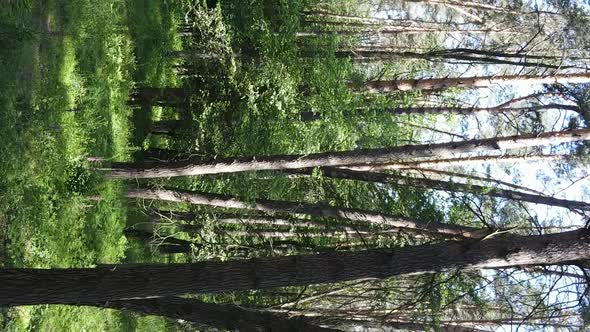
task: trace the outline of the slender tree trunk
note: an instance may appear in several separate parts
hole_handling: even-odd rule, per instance
[[[153,134],[172,135],[186,122],[181,120],[159,120],[161,121],[156,121],[152,123],[150,127],[150,132]]]
[[[94,268],[60,269],[0,269],[0,305],[6,306],[45,304],[101,303],[117,300],[128,300],[193,293],[211,293],[338,282],[367,278],[383,278],[400,275],[438,272],[453,270],[475,270],[483,268],[505,268],[517,266],[550,265],[590,259],[590,243],[588,230],[583,229],[565,233],[537,236],[516,236],[505,234],[479,241],[447,242],[435,244],[388,249],[342,252],[330,252],[322,254],[259,258],[223,262],[213,261],[185,264],[155,264],[106,266]]]
[[[321,223],[305,219],[296,218],[284,219],[280,218],[260,217],[244,217],[240,218],[221,218],[216,220],[215,223],[231,225],[242,225],[275,226],[299,227],[310,228],[314,228],[325,229],[326,225]]]
[[[282,201],[258,200],[252,204],[231,197],[207,193],[173,190],[130,189],[126,197],[177,202],[187,202],[191,204],[224,208],[243,209],[277,213],[292,213],[305,214],[317,217],[330,217],[371,224],[382,227],[390,227],[429,232],[444,235],[471,238],[481,238],[490,232],[489,231],[470,227],[432,222],[423,222],[408,218],[388,215],[370,211],[303,203]]]
[[[428,107],[424,106],[418,107],[407,107],[387,108],[375,111],[379,114],[406,115],[404,114],[440,114],[455,113],[465,115],[467,116],[483,112],[494,113],[521,113],[548,110],[569,110],[579,112],[580,108],[574,105],[558,104],[547,104],[545,105],[535,105],[519,107],[456,107],[448,106]],[[303,112],[300,114],[302,121],[307,121],[319,120],[321,117],[312,112]]]
[[[586,83],[590,82],[590,73],[575,73],[573,74],[555,74],[547,76],[521,75],[487,76],[456,78],[413,79],[403,80],[394,80],[368,81],[360,90],[370,93],[378,93],[398,91],[425,90],[436,90],[452,88],[476,88],[487,87],[496,84],[513,84],[517,83],[528,84],[565,84]],[[354,84],[349,85],[355,89]]]
[[[523,14],[510,8],[499,7],[494,5],[470,1],[464,1],[442,0],[405,0],[411,2],[419,2],[434,5],[448,6],[453,5],[471,9],[495,12],[509,14]]]
[[[545,105],[534,105],[519,107],[449,107],[445,106],[435,107],[411,107],[389,108],[381,110],[379,111],[383,113],[396,114],[429,114],[452,113],[456,113],[464,115],[470,115],[483,112],[494,113],[508,113],[512,112],[516,113],[540,111],[545,110],[569,110],[578,112],[580,108],[574,105],[556,104],[547,104]]]
[[[424,178],[403,176],[394,174],[379,173],[371,172],[363,172],[345,169],[333,168],[322,168],[322,171],[325,176],[343,179],[356,180],[379,183],[387,183],[404,186],[409,186],[418,188],[440,190],[455,192],[462,192],[527,202],[552,206],[562,207],[571,209],[590,210],[590,203],[569,200],[512,190],[486,187],[478,185],[458,183]]]
[[[489,162],[498,163],[527,162],[547,160],[566,160],[572,157],[571,156],[562,154],[543,154],[537,155],[515,154],[507,154],[503,155],[494,155],[472,156],[456,158],[419,160],[409,162],[390,164],[383,164],[371,166],[362,166],[346,167],[346,168],[358,171],[373,171],[396,170],[439,167],[459,166],[476,163],[477,164]]]
[[[463,61],[467,61],[475,63],[503,65],[507,65],[527,67],[554,69],[566,69],[576,67],[571,65],[555,64],[537,61],[528,61],[526,56],[522,55],[520,59],[516,60],[506,59],[499,57],[453,53],[444,53],[436,52],[428,53],[410,52],[412,51],[401,52],[378,49],[360,49],[358,50],[340,50],[335,53],[336,57],[341,58],[347,58],[355,61],[364,63],[374,61],[381,61],[394,60],[402,58],[411,59],[419,59],[433,61],[454,60]]]
[[[168,56],[174,58],[182,59],[186,61],[194,61],[209,60],[222,58],[219,55],[211,53],[205,53],[196,51],[188,50],[183,50],[179,51],[171,51],[167,53]]]
[[[455,172],[436,169],[418,168],[407,169],[403,172],[408,172],[415,177],[424,177],[437,180],[440,180],[445,177],[460,178],[472,181],[482,182],[488,184],[484,187],[492,187],[493,185],[502,186],[515,190],[527,192],[539,195],[546,196],[545,193],[523,186],[509,182],[487,177]],[[425,176],[425,174],[429,174],[429,176]],[[445,181],[449,183],[453,181]]]
[[[151,104],[160,103],[174,105],[183,104],[189,99],[190,95],[188,91],[184,88],[169,87],[165,88],[149,87],[138,87],[132,97],[132,101],[136,101],[140,104]]]
[[[295,332],[304,331],[340,331],[335,329],[325,328],[313,324],[310,318],[298,316],[289,318],[285,316],[269,312],[246,308],[230,304],[217,304],[205,303],[195,299],[176,297],[165,297],[161,298],[117,301],[110,301],[103,303],[79,303],[85,305],[132,311],[144,315],[153,315],[162,316],[174,319],[181,319],[202,326],[208,326],[223,330],[252,332],[271,331],[291,331]]]
[[[124,231],[125,236],[137,238],[142,241],[148,245],[153,245],[160,253],[164,254],[185,253],[189,253],[193,251],[193,246],[199,247],[201,245],[185,240],[176,238],[171,236],[163,237],[159,237],[155,236],[155,234],[145,231],[133,229],[128,229]]]
[[[464,55],[473,56],[478,56],[490,58],[505,58],[520,59],[524,58],[532,60],[548,60],[557,62],[561,62],[564,58],[562,53],[553,54],[547,53],[542,53],[525,50],[520,50],[512,52],[495,50],[487,50],[464,48],[458,48],[434,50],[428,49],[421,49],[414,47],[410,48],[396,47],[389,47],[362,46],[352,49],[342,49],[343,54],[356,52],[360,54],[365,53],[380,53],[384,54],[391,53],[399,53],[403,56],[404,54],[411,55],[415,53],[427,55],[433,57],[441,57],[457,55],[464,56]],[[587,60],[587,57],[568,57],[572,60]]]
[[[329,167],[340,166],[366,166],[378,164],[397,163],[410,159],[436,157],[450,157],[460,153],[468,153],[518,148],[585,140],[590,138],[590,129],[578,129],[567,131],[515,136],[434,144],[410,145],[389,148],[367,149],[351,151],[314,153],[305,155],[285,155],[231,158],[208,161],[162,162],[142,163],[113,163],[112,168],[106,169],[108,177],[129,179],[186,176],[265,170],[276,170],[309,168],[325,166]]]

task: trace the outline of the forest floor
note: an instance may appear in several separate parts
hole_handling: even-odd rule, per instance
[[[99,264],[120,263],[126,257],[127,241],[123,235],[127,214],[125,200],[121,199],[123,188],[122,183],[110,182],[98,183],[90,193],[84,192],[94,177],[85,170],[86,157],[99,156],[118,161],[130,160],[133,150],[132,111],[126,104],[138,67],[146,71],[159,65],[152,59],[135,58],[136,43],[129,30],[120,27],[148,25],[151,30],[161,29],[159,35],[169,35],[170,25],[154,1],[130,1],[137,6],[156,6],[149,9],[137,11],[132,22],[128,22],[126,1],[89,1],[46,0],[26,2],[10,1],[0,14],[0,89],[0,136],[3,142],[0,148],[4,156],[0,162],[3,193],[0,199],[1,264],[5,267],[89,267]],[[34,306],[5,310],[0,326],[3,331],[164,331],[168,324],[173,331],[177,328],[163,319],[145,318],[141,319],[116,311],[84,307]],[[160,73],[154,70],[150,80],[158,80]],[[101,197],[97,202],[87,196]]]

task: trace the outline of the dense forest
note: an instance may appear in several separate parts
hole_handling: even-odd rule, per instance
[[[511,331],[587,331],[590,327],[590,144],[590,5],[585,1],[555,0],[54,0],[3,0],[0,4],[0,241],[0,328],[5,331],[429,331],[460,332]]]

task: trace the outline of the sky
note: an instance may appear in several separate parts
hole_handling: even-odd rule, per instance
[[[510,165],[494,165],[484,164],[467,167],[467,171],[490,176],[496,179],[510,182],[514,182],[550,195],[571,200],[590,201],[590,169],[588,165],[582,166],[572,174],[577,178],[571,179],[560,176],[553,171],[553,166],[550,161],[536,161]],[[494,87],[483,89],[478,89],[476,93],[469,95],[466,99],[480,106],[492,106],[497,105],[513,97],[523,96],[542,90],[542,85],[515,84],[509,87]],[[496,134],[496,129],[490,125],[488,114],[481,114],[476,117],[462,119],[460,127],[456,122],[448,122],[446,116],[438,116],[433,124],[435,128],[456,133],[470,138],[477,137],[490,137]],[[584,218],[565,209],[534,204],[528,204],[531,211],[542,221],[548,222],[555,219],[565,226],[582,226],[585,222]],[[576,115],[570,111],[555,111],[551,110],[544,113],[544,123],[549,124],[558,124],[554,130],[559,130],[568,122],[568,118]],[[489,75],[497,69],[493,67],[479,67],[465,68],[457,67],[453,72],[462,72],[464,76],[476,76]],[[438,133],[423,131],[420,138],[424,141],[433,142],[450,141],[451,137]],[[375,17],[384,18],[403,18],[407,11],[393,10],[372,13]],[[424,18],[426,14],[421,5],[409,4],[405,7],[410,9],[411,16],[415,18]],[[556,301],[559,296],[564,296],[568,300],[575,300],[577,295],[573,286],[571,291],[558,296],[556,291],[549,294],[548,302]],[[566,287],[573,282],[569,277],[557,280],[557,287]],[[531,282],[541,284],[550,285],[550,277]],[[497,330],[512,331],[517,330],[514,326],[504,326]],[[523,273],[514,278],[524,280],[531,276]],[[587,4],[580,0],[574,0],[586,9],[590,8]],[[545,7],[541,1],[534,1],[541,10]],[[488,271],[483,274],[492,278],[496,272]],[[520,327],[519,331],[535,330]],[[452,41],[446,46],[452,46]],[[579,272],[572,268],[572,272]]]

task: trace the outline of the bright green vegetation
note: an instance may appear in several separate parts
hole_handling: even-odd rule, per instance
[[[107,182],[98,184],[87,168],[85,156],[101,156],[115,160],[130,159],[131,126],[131,110],[125,105],[132,85],[131,76],[135,68],[134,42],[122,27],[126,26],[126,4],[122,1],[57,1],[12,1],[8,11],[4,7],[0,14],[0,90],[0,119],[3,158],[0,162],[2,194],[0,201],[0,225],[2,240],[2,262],[4,266],[25,267],[79,267],[121,262],[125,255],[127,241],[123,235],[126,219],[126,202],[120,198],[124,188],[120,183]],[[163,326],[129,320],[127,316],[117,312],[87,308],[41,306],[14,309],[5,314],[2,329],[8,331],[34,330],[43,331],[126,330],[135,325],[142,331]],[[100,201],[88,200],[89,196],[101,197]]]
[[[124,161],[143,158],[141,151],[150,146],[175,149],[208,157],[283,153],[301,153],[396,145],[412,140],[411,131],[403,128],[390,117],[359,108],[365,101],[346,86],[345,81],[367,74],[356,72],[350,63],[329,55],[338,40],[331,38],[310,42],[308,48],[325,50],[321,57],[300,57],[295,32],[300,30],[299,13],[304,4],[297,1],[277,1],[277,6],[268,1],[228,1],[210,10],[203,6],[192,9],[175,1],[137,0],[73,1],[69,0],[29,1],[10,0],[8,10],[0,10],[0,126],[1,152],[0,245],[4,267],[83,267],[124,262],[179,261],[232,256],[220,246],[227,240],[210,224],[200,237],[180,233],[179,237],[201,242],[205,247],[193,255],[159,256],[154,254],[141,243],[123,236],[124,228],[146,220],[141,208],[124,198],[125,183],[102,180],[90,170],[86,157],[102,157],[109,161]],[[432,199],[418,191],[312,177],[295,179],[264,173],[229,175],[149,183],[239,196],[245,199],[262,198],[325,203],[402,214],[428,220],[443,220],[443,216]],[[80,307],[42,306],[13,309],[4,313],[3,331],[159,331],[180,329],[176,324],[159,318],[138,318],[122,312]],[[173,72],[176,61],[168,53],[180,49],[197,50],[218,55],[215,59],[197,62],[194,69],[205,81],[191,100],[191,108],[186,117],[172,108],[134,109],[127,104],[135,86],[174,87],[185,83]],[[180,119],[187,120],[179,135],[173,139],[147,133],[152,120]],[[230,295],[215,300],[262,304],[285,299],[260,292]],[[189,46],[175,33],[187,11],[201,34]],[[385,246],[404,244],[403,239],[378,238],[366,245]],[[395,97],[375,101],[375,105],[403,105],[410,101]],[[301,240],[313,248],[331,245],[330,239]],[[321,120],[308,122],[299,120],[301,111],[315,112]],[[206,221],[214,211],[194,208]],[[248,236],[237,241],[244,246],[258,242]],[[393,76],[402,68],[387,67],[387,74]],[[179,210],[192,208],[185,206],[168,207]],[[420,71],[420,63],[410,70]]]

